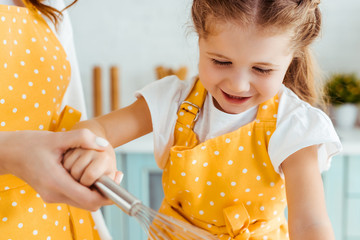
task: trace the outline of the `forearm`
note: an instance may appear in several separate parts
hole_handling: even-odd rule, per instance
[[[330,221],[329,221],[325,223],[309,224],[308,226],[295,229],[290,229],[289,235],[291,240],[304,240],[302,239],[311,240],[325,239],[328,240],[335,240],[335,238],[332,227]]]
[[[140,137],[152,131],[152,124],[150,112],[144,99],[140,98],[129,106],[117,110],[108,114],[86,121],[80,122],[75,125],[74,129],[82,128],[86,128],[88,129],[98,136],[100,136],[108,140],[113,147],[117,147],[122,145],[130,141]]]
[[[106,132],[104,128],[99,122],[96,118],[90,120],[78,122],[77,125],[76,123],[72,129],[72,130],[79,129],[84,129],[84,128],[88,129],[93,132],[96,136],[99,136],[104,138],[108,137],[106,136]]]
[[[334,236],[331,224],[327,213],[322,178],[318,166],[318,159],[317,161],[318,150],[316,144],[300,150],[291,155],[282,163],[282,167],[285,177],[286,193],[288,205],[288,217],[290,240],[300,240],[304,239],[308,240],[315,239],[323,239],[330,240],[334,239]]]
[[[1,131],[0,134],[0,175],[6,174],[10,173],[10,169],[9,164],[11,158],[11,154],[18,152],[19,151],[16,151],[12,150],[12,147],[17,147],[10,144],[8,144],[12,141],[11,139],[13,135],[16,135],[16,132]],[[10,150],[9,148],[10,146]]]

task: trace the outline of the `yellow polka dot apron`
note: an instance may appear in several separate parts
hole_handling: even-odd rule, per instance
[[[206,91],[198,79],[186,100],[182,103],[178,112],[178,118],[174,132],[174,145],[170,152],[170,156],[163,173],[163,185],[165,197],[159,211],[166,214],[190,223],[200,228],[207,230],[222,240],[267,239],[288,239],[287,221],[283,213],[286,206],[286,199],[284,181],[274,170],[267,151],[269,140],[276,127],[276,117],[278,106],[278,96],[272,98],[259,106],[255,121],[241,127],[233,132],[199,143],[196,135],[192,130],[206,96]],[[172,235],[171,239],[178,239]]]
[[[65,52],[57,38],[40,14],[29,6],[25,8],[13,6],[0,5],[0,44],[1,48],[0,63],[0,131],[31,130],[48,130],[53,131],[64,130],[80,119],[80,113],[68,106],[60,115],[60,108],[63,97],[70,80],[70,65]],[[99,239],[98,233],[94,228],[94,224],[89,212],[62,204],[45,204],[39,195],[30,186],[20,179],[12,175],[0,175],[0,232],[3,239],[21,240],[42,239],[53,240],[88,239]]]

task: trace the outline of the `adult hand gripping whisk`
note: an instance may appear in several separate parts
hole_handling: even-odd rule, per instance
[[[128,215],[134,217],[139,223],[151,240],[181,240],[214,240],[218,239],[213,235],[203,230],[185,222],[178,220],[166,215],[157,212],[143,205],[140,200],[139,200],[132,195],[125,189],[118,185],[107,176],[103,176],[94,184],[102,194],[111,200]]]

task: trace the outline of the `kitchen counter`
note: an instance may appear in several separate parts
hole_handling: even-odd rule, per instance
[[[343,155],[360,155],[360,128],[353,129],[346,130],[336,129],[343,145],[343,151],[340,153]],[[144,153],[149,154],[153,153],[154,149],[153,142],[153,134],[151,133],[121,146],[116,149],[117,152],[126,153]]]
[[[360,155],[360,128],[354,128],[356,129],[351,129],[345,130],[337,129],[337,132],[343,145],[343,151],[340,153],[343,155]]]
[[[148,134],[132,141],[121,146],[117,148],[116,147],[116,152],[125,153],[140,153],[147,154],[152,153],[154,152],[153,139],[153,134],[151,133]]]

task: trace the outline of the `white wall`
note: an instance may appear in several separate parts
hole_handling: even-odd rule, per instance
[[[196,74],[197,61],[198,57],[196,36],[190,26],[191,21],[190,16],[191,0],[80,0],[70,11],[73,24],[75,40],[83,83],[90,117],[92,114],[92,67],[97,64],[103,67],[104,75],[104,95],[108,93],[109,69],[111,65],[118,65],[121,70],[121,105],[125,106],[134,101],[133,92],[156,79],[154,69],[159,64],[174,67],[185,65],[189,67],[191,76]],[[320,65],[326,73],[338,71],[360,72],[360,0],[327,0],[321,2],[321,8],[323,12],[324,26],[322,36],[314,46]],[[104,100],[105,112],[109,111],[108,96]]]
[[[129,1],[123,0],[80,0],[70,11],[73,24],[75,41],[85,93],[90,117],[92,112],[92,66],[97,65],[103,66],[104,94],[108,94],[109,70],[110,65],[117,65],[121,70],[121,106],[127,105],[135,100],[133,93],[147,84],[155,80],[156,76],[154,68],[159,64],[177,68],[182,65],[188,66],[192,76],[196,73],[197,53],[195,35],[190,27],[190,0],[133,0]],[[109,111],[108,102],[110,97],[104,97],[105,105],[105,111]]]
[[[326,73],[330,73],[338,71],[355,72],[360,76],[360,0],[322,0],[321,7],[323,15],[323,27],[322,36],[315,45],[316,54],[322,68]]]

